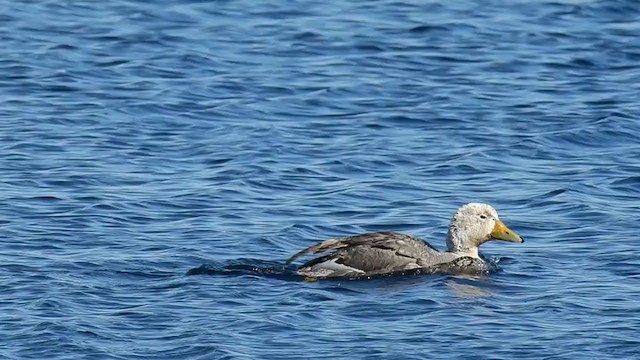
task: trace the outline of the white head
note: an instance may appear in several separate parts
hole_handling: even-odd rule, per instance
[[[501,240],[519,243],[525,242],[524,240],[500,221],[496,210],[489,205],[478,203],[470,203],[461,207],[457,210],[450,223],[447,238],[447,242],[448,252],[469,254],[467,256],[478,257],[478,247],[483,243],[490,240]]]

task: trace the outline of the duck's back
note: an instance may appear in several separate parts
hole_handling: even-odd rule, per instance
[[[335,249],[335,252],[312,260],[301,266],[298,270],[298,274],[305,276],[320,277],[363,276],[399,272],[432,266],[436,264],[453,260],[455,255],[448,253],[441,253],[426,242],[409,235],[391,232],[382,232],[378,233],[367,233],[344,238],[330,240],[317,244],[302,251],[292,257],[289,262],[302,255],[309,253],[317,253]]]

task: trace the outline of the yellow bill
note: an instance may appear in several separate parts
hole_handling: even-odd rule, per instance
[[[524,239],[522,238],[516,233],[508,228],[504,223],[499,220],[497,220],[495,224],[494,228],[490,235],[492,239],[502,240],[507,241],[518,243],[523,243]]]

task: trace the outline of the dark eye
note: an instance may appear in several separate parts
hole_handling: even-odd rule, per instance
[[[482,219],[486,219],[488,217],[485,215],[480,215],[481,220]]]

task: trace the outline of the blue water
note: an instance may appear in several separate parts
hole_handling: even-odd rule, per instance
[[[15,359],[517,359],[631,359],[640,357],[640,265],[638,244],[640,199],[640,7],[636,1],[382,1],[363,2],[335,1],[9,1],[0,1],[0,358]],[[419,236],[442,248],[449,218],[458,206],[469,201],[491,203],[507,224],[528,240],[525,244],[491,243],[481,248],[502,270],[482,277],[414,276],[353,281],[304,282],[282,267],[287,256],[319,240],[367,231],[401,231]]]

